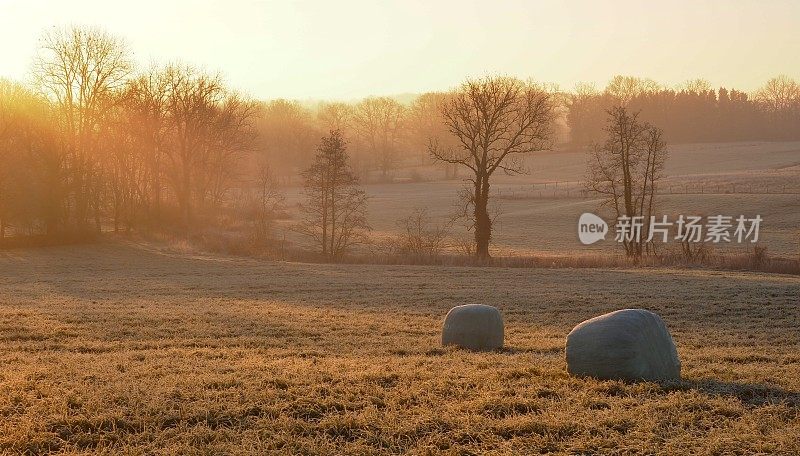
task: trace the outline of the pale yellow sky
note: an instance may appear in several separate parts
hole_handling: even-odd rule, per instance
[[[71,24],[99,26],[126,39],[138,63],[179,60],[222,72],[231,85],[257,98],[324,98],[351,99],[374,94],[393,94],[448,89],[469,76],[498,72],[558,84],[568,89],[581,80],[603,86],[615,73],[650,77],[671,86],[699,76],[714,84],[752,90],[770,77],[781,73],[800,78],[800,1],[740,0],[716,1],[528,1],[448,0],[362,1],[138,0],[121,2],[86,0],[0,0],[0,76],[25,79],[41,33],[48,27]]]

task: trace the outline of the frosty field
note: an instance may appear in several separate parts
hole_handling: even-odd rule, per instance
[[[9,251],[0,254],[0,453],[197,454],[395,454],[564,453],[707,454],[798,453],[800,429],[800,278],[791,276],[680,270],[526,269],[278,263],[228,257],[169,254],[156,246],[112,242],[98,245]],[[624,307],[645,307],[662,315],[673,335],[684,367],[679,384],[627,383],[570,378],[566,373],[563,347],[566,333],[584,318]],[[474,353],[439,348],[439,331],[445,312],[455,304],[478,302],[499,307],[506,320],[506,348],[500,352]]]

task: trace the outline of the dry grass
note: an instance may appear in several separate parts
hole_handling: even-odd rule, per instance
[[[495,256],[488,261],[476,259],[473,252],[458,251],[458,244],[452,239],[438,239],[442,246],[438,251],[405,253],[396,251],[396,245],[387,248],[378,243],[344,257],[338,262],[352,264],[448,266],[485,266],[507,268],[658,268],[701,269],[721,271],[745,271],[800,275],[800,258],[773,257],[766,247],[758,245],[748,245],[751,250],[740,253],[716,252],[712,246],[704,245],[707,249],[689,256],[671,245],[653,255],[646,255],[637,259],[627,257],[620,251],[604,254],[589,252],[569,253],[539,252],[527,255]],[[166,235],[111,237],[106,239],[124,239],[150,243],[169,253],[196,254],[209,253],[272,260],[314,263],[326,263],[331,261],[320,254],[301,247],[285,247],[279,239],[264,243],[256,243],[247,235],[208,232],[190,239]],[[467,247],[473,247],[470,240],[466,240]]]
[[[12,454],[75,453],[122,454],[418,454],[541,453],[705,454],[798,453],[800,449],[800,309],[797,304],[800,282],[796,277],[707,271],[522,269],[455,267],[296,264],[163,252],[153,249],[108,244],[91,247],[63,247],[2,253],[0,262],[0,451]],[[661,314],[673,332],[683,363],[684,382],[671,385],[624,383],[571,378],[565,372],[563,348],[565,334],[579,321],[601,312],[641,305]],[[507,349],[493,353],[469,353],[438,348],[441,319],[452,305],[477,301],[501,308],[507,323]]]

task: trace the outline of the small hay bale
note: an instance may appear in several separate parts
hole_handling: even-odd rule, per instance
[[[651,381],[680,379],[680,363],[674,342],[663,320],[655,313],[642,309],[624,309],[598,316],[578,324],[567,336],[566,349],[567,370],[572,375],[594,377],[600,379],[615,379],[629,381],[643,380]]]
[[[445,319],[442,331],[442,345],[453,345],[472,350],[491,350],[502,348],[504,341],[504,324],[501,314],[497,308],[491,306],[479,304],[468,304],[454,307],[449,311]]]

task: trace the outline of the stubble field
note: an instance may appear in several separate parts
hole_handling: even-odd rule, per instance
[[[114,244],[12,251],[0,254],[0,452],[11,454],[80,453],[117,454],[526,454],[551,452],[593,454],[797,454],[800,450],[800,277],[710,271],[567,269],[524,269],[279,263],[237,258],[170,254],[154,245]],[[568,330],[587,317],[625,307],[645,307],[662,315],[675,338],[683,365],[683,381],[675,384],[625,383],[573,378],[566,373],[563,344]],[[506,320],[506,348],[500,352],[474,353],[440,348],[438,338],[443,316],[451,306],[475,301],[499,307]]]

